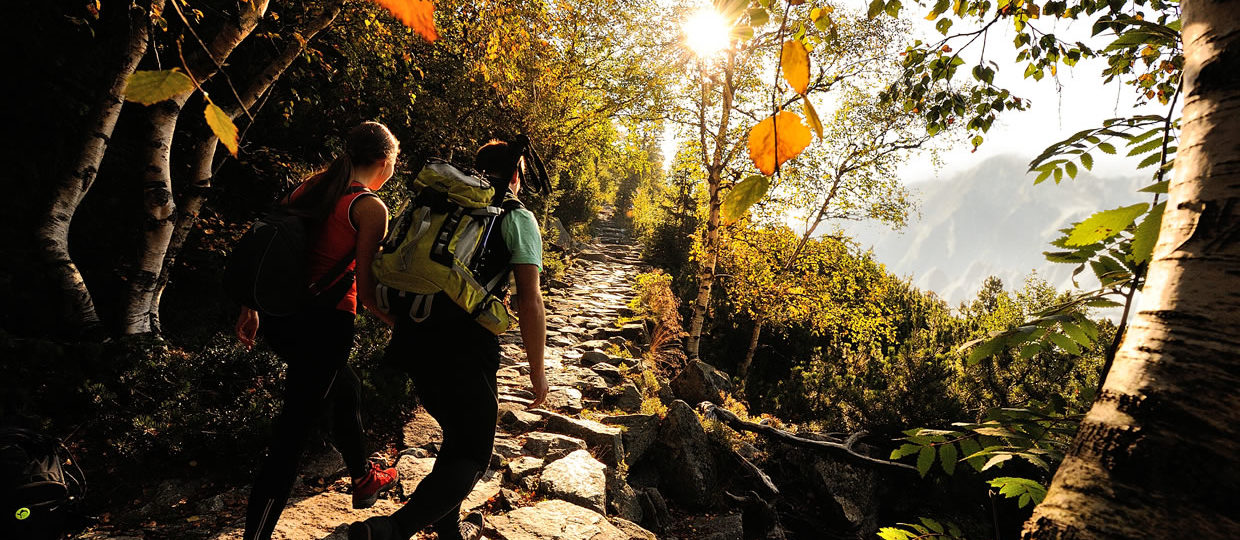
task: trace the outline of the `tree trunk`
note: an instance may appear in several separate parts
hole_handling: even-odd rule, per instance
[[[1183,130],[1167,205],[1141,303],[1099,397],[1087,415],[1044,500],[1025,527],[1025,538],[1240,538],[1240,514],[1235,496],[1240,490],[1240,337],[1240,198],[1240,28],[1240,0],[1190,0],[1183,3],[1183,37],[1185,52]]]
[[[215,157],[219,142],[214,133],[204,126],[200,138],[193,143],[189,152],[189,182],[182,192],[182,200],[174,228],[154,290],[150,305],[151,331],[160,332],[159,306],[172,269],[188,235],[194,226],[211,187],[211,182],[215,172]],[[253,108],[261,97],[269,91],[315,36],[330,25],[339,14],[343,6],[343,0],[334,0],[323,7],[320,13],[300,33],[294,34],[290,43],[255,78],[240,95],[240,106],[227,109],[229,116],[235,121],[246,111],[255,114]]]
[[[750,341],[744,358],[738,368],[738,376],[742,381],[746,381],[747,373],[751,365],[756,352],[756,349],[759,343],[760,334],[764,323],[760,320],[755,320]]]
[[[37,231],[47,270],[59,286],[65,307],[61,310],[68,326],[77,332],[93,332],[101,326],[91,295],[81,274],[73,260],[69,248],[69,234],[72,220],[76,211],[95,179],[124,102],[124,92],[128,79],[146,52],[150,26],[149,12],[153,9],[162,9],[164,0],[156,0],[142,5],[130,4],[124,17],[127,36],[120,56],[115,64],[117,69],[107,77],[108,85],[93,108],[84,127],[86,137],[75,157],[75,161],[61,179],[46,219]],[[116,8],[105,6],[109,11]]]
[[[130,335],[158,331],[158,303],[162,295],[161,276],[164,271],[164,263],[176,224],[177,210],[172,191],[170,148],[181,110],[188,99],[197,90],[191,90],[149,107],[149,133],[143,160],[146,164],[142,179],[145,218],[143,228],[142,246],[129,279],[129,289],[124,311],[123,334]],[[200,86],[218,73],[219,67],[245,38],[251,33],[266,12],[268,1],[257,1],[244,5],[235,24],[225,24],[203,52],[201,45],[187,58],[190,73]]]
[[[724,166],[723,160],[724,150],[727,145],[727,131],[734,94],[733,81],[734,51],[729,50],[725,67],[719,128],[714,143],[714,150],[707,168],[708,176],[709,209],[705,244],[703,248],[704,259],[700,262],[698,274],[698,293],[693,306],[693,314],[686,346],[687,357],[698,360],[701,336],[712,290],[719,249],[720,205],[721,172]],[[702,116],[700,130],[704,134],[706,126]],[[706,106],[706,93],[704,89],[702,111]],[[705,144],[701,149],[705,153]]]

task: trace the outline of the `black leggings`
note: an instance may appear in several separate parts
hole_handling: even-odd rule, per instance
[[[456,537],[461,503],[470,493],[490,462],[497,418],[496,375],[499,357],[498,339],[473,321],[432,317],[424,323],[417,324],[399,319],[387,352],[387,361],[406,370],[413,380],[419,400],[428,413],[438,422],[443,431],[443,441],[431,472],[420,482],[406,504],[393,515],[406,539],[433,523],[443,539]],[[435,310],[443,310],[444,302],[436,301]]]
[[[273,428],[272,440],[249,499],[244,540],[268,540],[288,500],[307,439],[326,408],[333,408],[332,442],[341,454],[353,479],[366,475],[367,463],[360,412],[360,379],[347,365],[354,338],[354,314],[334,309],[321,309],[288,318],[265,317],[259,322],[268,344],[288,364],[284,407]]]

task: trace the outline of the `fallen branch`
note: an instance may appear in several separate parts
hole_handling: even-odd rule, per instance
[[[792,433],[756,423],[741,420],[737,415],[708,401],[699,404],[698,408],[705,416],[715,418],[735,430],[758,433],[786,443],[795,445],[841,452],[855,461],[916,472],[916,468],[910,465],[876,458],[860,453],[854,447],[865,432],[853,434],[843,443],[814,440],[798,436]]]
[[[773,495],[778,495],[780,492],[768,475],[758,467],[735,450],[729,447],[732,457],[740,463],[744,468],[757,477],[766,489]]]

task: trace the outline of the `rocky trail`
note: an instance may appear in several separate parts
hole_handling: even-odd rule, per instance
[[[497,378],[500,410],[491,466],[462,507],[464,512],[479,511],[485,517],[485,537],[494,540],[635,540],[639,539],[728,540],[804,537],[787,533],[771,501],[780,499],[780,490],[756,463],[775,468],[781,484],[805,489],[790,498],[797,514],[810,507],[813,514],[796,524],[818,539],[824,527],[839,530],[825,537],[852,538],[874,527],[875,473],[801,449],[765,449],[758,439],[720,436],[721,424],[703,421],[690,405],[706,401],[722,403],[731,386],[727,376],[702,362],[688,362],[670,382],[642,361],[654,330],[629,308],[637,275],[643,270],[635,247],[625,230],[609,219],[597,224],[593,242],[572,247],[574,261],[561,278],[550,280],[546,296],[548,334],[545,364],[551,393],[543,409],[529,409],[528,368],[517,330],[501,336],[502,358]],[[325,444],[308,459],[274,535],[279,539],[345,539],[348,522],[395,511],[432,467],[442,434],[434,420],[422,410],[404,428],[395,461],[401,484],[383,496],[371,510],[351,510],[348,477],[339,456]],[[236,486],[209,497],[184,496],[186,492],[204,493],[168,480],[135,514],[161,517],[126,531],[109,524],[86,531],[80,538],[121,540],[159,538],[240,539],[248,486]]]

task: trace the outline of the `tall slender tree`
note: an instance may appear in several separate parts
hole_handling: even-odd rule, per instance
[[[1166,207],[1140,307],[1124,339],[1099,398],[1088,413],[1044,500],[1025,527],[1025,538],[1240,538],[1240,517],[1234,497],[1240,487],[1240,345],[1236,330],[1240,320],[1240,167],[1240,28],[1240,2],[1190,0],[1183,3],[1182,31],[1185,50],[1183,129]]]

